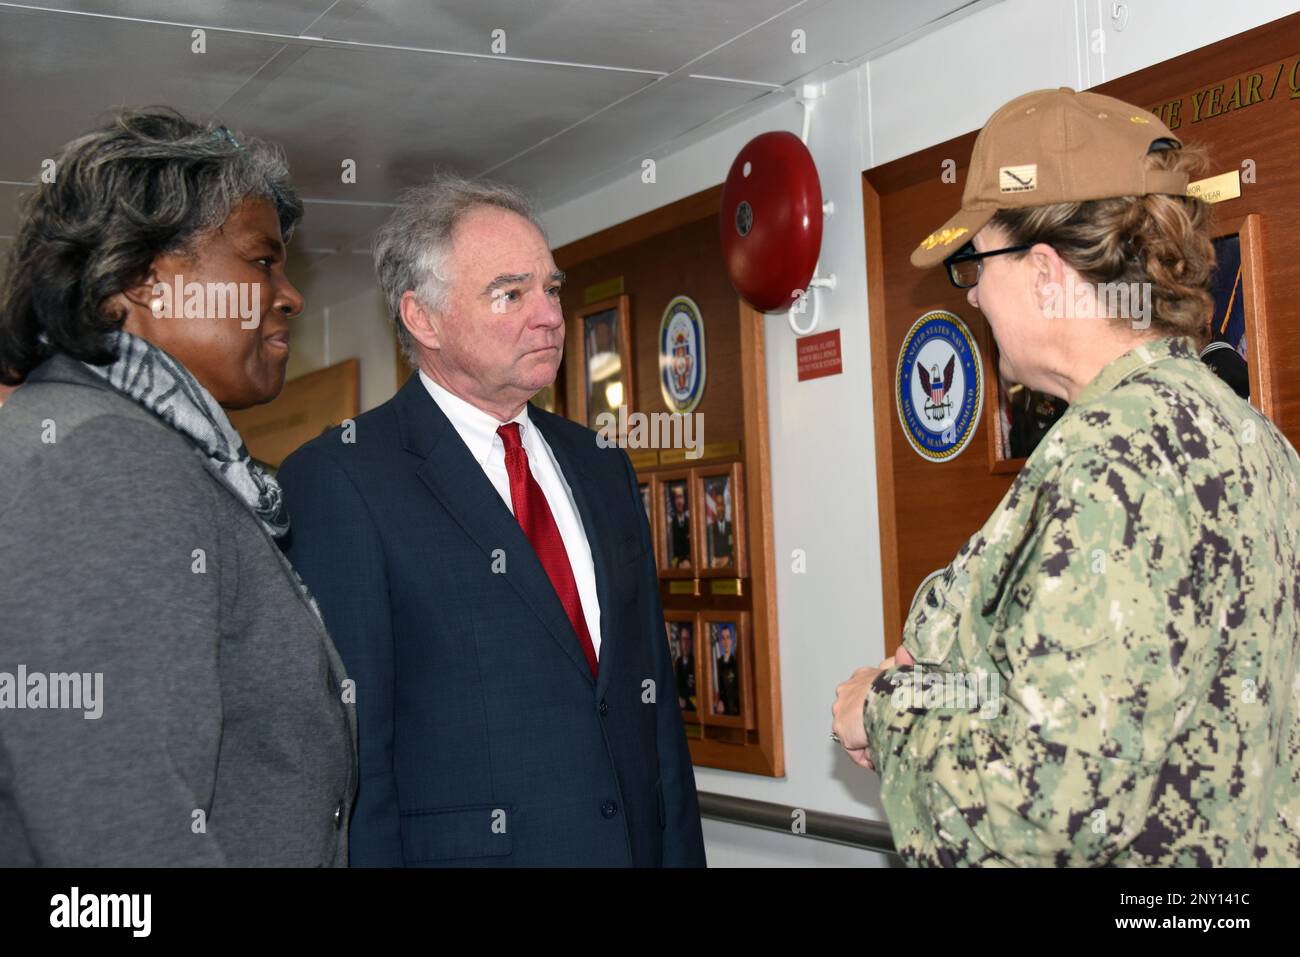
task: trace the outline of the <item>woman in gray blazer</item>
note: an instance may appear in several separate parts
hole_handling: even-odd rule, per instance
[[[154,109],[120,113],[111,123],[68,144],[57,161],[54,182],[38,186],[29,198],[0,289],[0,382],[23,383],[0,408],[0,865],[347,865],[346,828],[356,785],[355,712],[343,667],[313,603],[275,542],[287,529],[276,482],[253,464],[225,412],[271,401],[284,385],[290,323],[303,301],[284,273],[285,246],[302,212],[279,148]]]

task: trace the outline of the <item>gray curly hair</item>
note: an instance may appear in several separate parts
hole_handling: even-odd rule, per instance
[[[269,199],[276,208],[283,238],[288,242],[304,210],[289,182],[287,162],[279,145],[232,133],[223,126],[194,123],[167,107],[120,110],[103,126],[64,145],[55,162],[56,178],[28,194],[0,288],[0,383],[17,384],[45,358],[57,352],[97,365],[115,358],[103,340],[126,319],[105,309],[105,301],[142,280],[159,254],[188,251],[199,234],[224,222],[234,207],[251,196]]]

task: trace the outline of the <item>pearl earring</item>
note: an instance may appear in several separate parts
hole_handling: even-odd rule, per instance
[[[154,298],[151,302],[151,312],[157,317],[162,317],[165,309],[165,304],[163,299],[159,298]]]

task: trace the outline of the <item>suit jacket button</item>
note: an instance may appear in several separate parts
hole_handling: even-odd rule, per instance
[[[334,814],[334,824],[337,829],[341,827],[343,817],[344,805],[341,800],[336,807]]]
[[[609,707],[606,701],[602,700],[599,705],[598,709],[599,713],[602,717],[607,715],[609,711]]]
[[[607,819],[611,819],[616,816],[618,808],[615,802],[606,800],[602,805],[601,810],[602,816]]]

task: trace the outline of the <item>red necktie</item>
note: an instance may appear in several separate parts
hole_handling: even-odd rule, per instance
[[[522,446],[518,423],[511,422],[499,427],[497,431],[503,441],[512,502],[515,516],[535,551],[577,635],[593,676],[598,673],[597,658],[587,625],[576,583],[562,538],[542,490],[531,474],[527,453]]]

